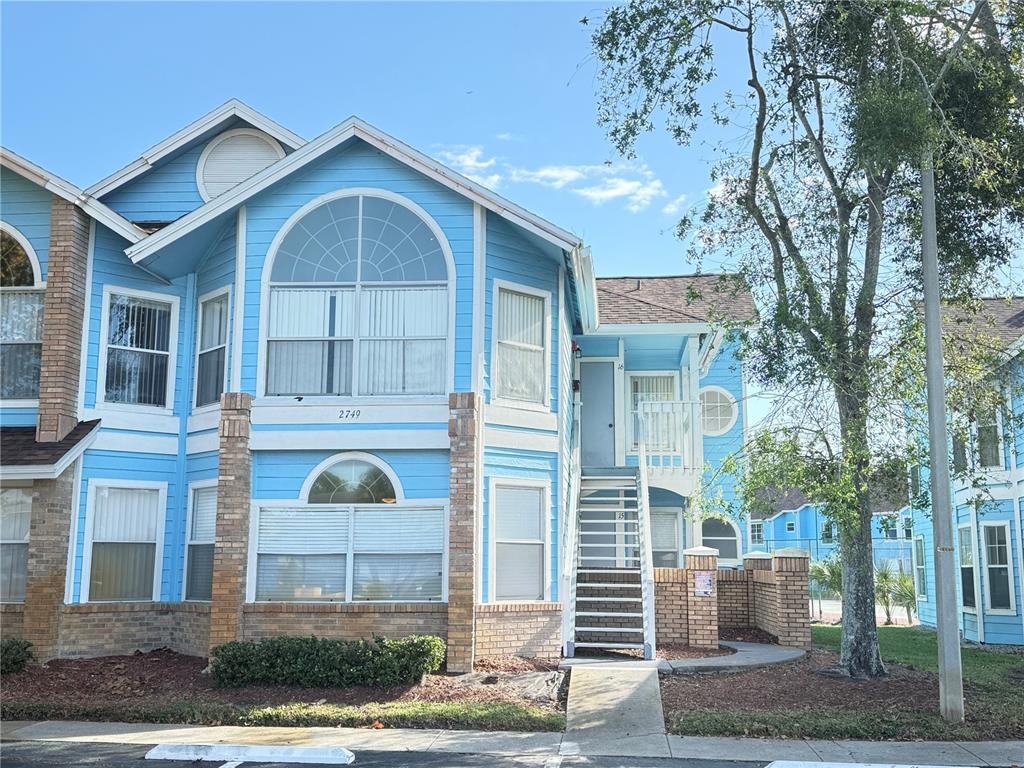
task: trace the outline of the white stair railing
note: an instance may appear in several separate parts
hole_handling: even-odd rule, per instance
[[[644,644],[645,659],[654,659],[656,654],[655,607],[655,590],[653,574],[653,558],[649,512],[649,487],[645,439],[642,432],[638,442],[637,509],[639,541],[640,539],[641,593],[643,612]]]
[[[574,419],[571,440],[567,482],[566,505],[563,510],[562,533],[562,558],[563,564],[560,582],[560,596],[563,606],[562,620],[563,626],[563,654],[569,658],[575,654],[573,650],[575,635],[577,570],[579,559],[579,532],[578,511],[580,491],[581,473],[580,425],[578,419]]]

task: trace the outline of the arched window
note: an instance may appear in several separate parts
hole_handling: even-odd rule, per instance
[[[38,262],[27,239],[7,224],[0,224],[0,322],[0,400],[33,400],[38,399],[43,317],[43,292],[41,288]]]
[[[740,556],[738,529],[729,521],[716,518],[709,518],[702,521],[702,545],[719,550],[719,561],[738,561]]]
[[[449,253],[439,229],[409,204],[385,193],[346,193],[313,205],[283,229],[270,253],[265,394],[285,396],[336,395],[441,395],[447,392],[449,307]]]
[[[394,504],[397,498],[393,482],[381,467],[360,459],[346,459],[338,462],[322,472],[313,482],[308,497],[309,503],[346,504],[373,504],[377,503]]]

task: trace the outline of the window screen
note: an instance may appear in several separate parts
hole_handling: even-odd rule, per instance
[[[496,485],[492,502],[495,543],[495,599],[500,600],[543,600],[545,595],[544,574],[545,544],[544,529],[546,518],[543,488],[508,485]]]

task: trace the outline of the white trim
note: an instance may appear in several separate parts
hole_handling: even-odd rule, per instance
[[[496,488],[501,487],[540,489],[542,493],[542,527],[543,537],[541,541],[543,548],[542,558],[543,568],[543,601],[551,601],[551,517],[552,513],[551,496],[551,484],[549,479],[500,476],[490,476],[489,481],[489,567],[487,576],[489,585],[488,594],[490,603],[505,603],[530,602],[522,600],[498,600],[496,592],[496,567],[497,529]],[[524,543],[538,543],[532,540]]]
[[[218,428],[220,417],[219,407],[206,407],[193,412],[189,417],[187,424],[187,432],[189,434]]]
[[[70,449],[54,464],[42,465],[7,465],[0,463],[0,480],[5,482],[23,480],[52,479],[58,478],[72,462],[76,461],[96,440],[100,432],[98,423],[92,430]]]
[[[506,448],[528,450],[555,454],[559,452],[560,444],[558,434],[545,434],[508,429],[494,428],[487,425],[484,429],[484,446],[490,448]]]
[[[133,244],[137,243],[146,237],[146,233],[102,203],[95,199],[90,191],[83,191],[63,179],[40,167],[4,147],[0,147],[0,164],[46,190],[77,206],[90,216]]]
[[[234,277],[235,283],[233,311],[234,319],[230,337],[231,365],[230,391],[240,391],[244,336],[245,288],[246,265],[247,214],[245,205],[238,209],[236,221],[236,234],[235,273]]]
[[[483,420],[485,424],[518,427],[526,429],[543,430],[553,432],[558,432],[559,428],[558,414],[550,411],[543,412],[492,404],[485,404],[483,408]]]
[[[673,399],[682,399],[680,387],[680,370],[646,371],[638,371],[624,370],[624,412],[620,414],[616,413],[616,418],[623,418],[625,422],[624,426],[625,436],[624,448],[627,455],[637,455],[636,437],[633,433],[634,426],[631,380],[635,378],[671,377],[672,381]],[[655,452],[653,448],[648,448],[649,452]]]
[[[717,385],[707,385],[700,388],[698,396],[701,412],[701,430],[704,437],[718,437],[726,435],[736,424],[739,414],[739,407],[736,397],[726,389]],[[713,391],[725,395],[732,407],[730,420],[728,426],[724,429],[716,431],[709,431],[704,427],[703,408],[703,402],[701,398],[705,392],[711,392]]]
[[[174,407],[175,384],[177,369],[178,333],[180,297],[175,295],[105,284],[103,290],[101,309],[99,344],[99,355],[96,385],[96,407],[172,416]],[[105,387],[108,341],[110,299],[115,294],[170,304],[171,314],[169,327],[167,375],[164,406],[110,402],[105,399]],[[173,431],[178,431],[179,427],[176,421]]]
[[[136,453],[147,453],[167,455],[178,455],[178,437],[169,436],[115,432],[105,429],[98,434],[93,446],[97,450],[118,451]]]
[[[977,605],[980,598],[980,589],[978,575],[979,563],[975,543],[975,533],[971,523],[959,523],[956,527],[956,538],[955,549],[957,568],[957,584],[959,592],[959,607],[962,613],[978,614]],[[972,583],[974,587],[974,597],[975,605],[971,607],[964,605],[962,587],[963,582],[962,573],[963,566],[960,530],[966,530],[970,533],[972,558]]]
[[[427,397],[392,397],[386,398],[364,397],[304,397],[300,403],[293,398],[279,397],[259,398],[254,401],[251,420],[253,424],[267,424],[290,425],[338,423],[340,418],[357,423],[383,423],[390,424],[413,423],[434,423],[446,425],[450,414],[447,404],[447,396],[431,396]],[[358,411],[358,416],[351,411]]]
[[[1010,521],[1002,520],[1000,521],[983,521],[980,525],[980,535],[979,539],[983,572],[983,582],[985,594],[985,611],[992,615],[1017,616],[1013,544],[1012,546]],[[992,565],[993,568],[1005,567],[1007,571],[1010,604],[1010,608],[993,608],[991,602],[991,588],[989,576],[988,547],[985,534],[986,528],[1002,528],[1005,532],[1007,561],[1006,565]]]
[[[77,549],[77,536],[81,507],[82,461],[76,460],[74,471],[72,499],[69,527],[69,536],[67,550],[64,597],[65,604],[71,604],[73,600],[74,574],[74,567]]]
[[[378,450],[447,449],[451,446],[446,428],[440,429],[394,430],[361,430],[357,429],[335,430],[268,430],[254,431],[250,438],[250,450],[309,450],[312,446],[322,450],[340,450],[364,449],[370,446]]]
[[[396,503],[402,503],[407,500],[399,476],[389,464],[373,454],[360,451],[347,451],[334,454],[321,462],[308,474],[301,487],[299,498],[304,504],[309,504],[308,498],[314,483],[322,473],[339,462],[346,460],[362,461],[370,464],[381,470],[388,478],[392,484],[396,495]]]
[[[219,400],[199,406],[195,405],[198,395],[198,385],[199,355],[205,351],[201,349],[202,324],[203,318],[202,307],[205,302],[211,301],[223,296],[227,296],[227,311],[230,318],[231,310],[231,285],[226,285],[208,292],[198,297],[195,307],[196,315],[194,325],[195,340],[192,378],[192,401],[189,406],[192,413],[215,409],[219,410]],[[228,391],[229,381],[229,369],[231,362],[229,355],[231,339],[231,328],[232,324],[229,320],[226,324],[225,337],[223,345],[225,350],[222,393]]]
[[[9,222],[0,218],[0,231],[5,232],[13,238],[23,249],[30,263],[33,275],[33,282],[31,286],[8,286],[11,288],[23,289],[40,288],[46,286],[42,278],[41,266],[36,252],[28,238]]]
[[[491,404],[509,409],[538,411],[551,414],[552,328],[552,299],[550,290],[538,289],[521,283],[495,278],[492,282],[492,327],[490,353]],[[499,297],[502,290],[529,295],[543,300],[544,322],[544,403],[536,402],[520,401],[502,398],[497,395],[498,369],[498,357],[497,353],[499,340],[496,319],[499,312]]]
[[[212,138],[205,146],[198,160],[195,174],[197,186],[201,197],[207,202],[216,196],[210,194],[206,188],[205,175],[205,168],[214,149],[220,144],[227,140],[236,136],[252,136],[265,142],[277,155],[276,160],[272,161],[271,165],[285,157],[286,153],[283,147],[274,137],[259,129],[244,127],[225,131]]]
[[[350,197],[377,197],[404,207],[420,219],[430,230],[440,245],[447,266],[448,319],[445,379],[448,392],[454,391],[455,359],[455,328],[457,271],[452,249],[444,231],[432,216],[420,206],[403,195],[375,187],[352,187],[326,193],[310,201],[293,213],[277,232],[266,253],[261,276],[258,349],[257,354],[256,387],[257,397],[284,403],[295,402],[294,396],[272,396],[266,394],[266,380],[267,350],[270,302],[270,280],[277,252],[285,238],[299,221],[309,213],[322,205],[335,200]],[[329,402],[349,404],[363,395],[357,395],[359,375],[358,366],[359,354],[358,343],[353,343],[352,395],[322,396]],[[357,296],[355,330],[357,340],[360,308],[358,297],[361,281],[355,283]],[[405,395],[382,396],[372,396],[378,403],[411,396]],[[393,287],[400,288],[407,283],[396,282]],[[415,400],[422,400],[424,396],[417,396]],[[441,397],[440,393],[428,397]]]
[[[191,543],[191,533],[195,490],[207,488],[216,488],[219,484],[216,478],[188,482],[187,491],[187,509],[184,544],[183,563],[181,578],[181,601],[186,602],[194,602],[209,603],[211,600],[198,600],[190,601],[187,597],[188,559],[189,548]],[[199,542],[200,544],[207,543],[215,544],[215,540],[210,542]]]
[[[645,323],[635,323],[600,324],[597,329],[586,334],[590,336],[630,336],[653,335],[698,335],[711,332],[715,327],[709,322],[683,323]]]
[[[209,452],[213,452],[219,450],[219,437],[216,431],[198,435],[189,435],[186,439],[186,455]]]
[[[159,602],[161,597],[161,582],[165,524],[167,513],[167,497],[168,483],[163,481],[124,480],[101,478],[90,478],[88,482],[86,509],[86,519],[81,582],[81,603],[91,603],[89,594],[91,575],[91,566],[94,522],[95,518],[94,510],[96,491],[101,488],[148,489],[158,491],[158,513],[156,533],[153,582],[151,602]],[[133,600],[134,601],[96,601],[101,602],[150,602]]]
[[[237,116],[290,148],[296,149],[306,144],[304,139],[237,99],[233,98],[225,103],[144,151],[139,158],[86,189],[86,194],[101,197],[122,186],[152,168],[157,162]]]
[[[486,212],[480,204],[474,202],[473,281],[473,311],[472,334],[472,390],[482,396],[484,389],[485,304],[486,282]]]
[[[88,379],[89,345],[91,326],[93,284],[93,268],[95,256],[96,224],[93,220],[90,225],[87,254],[83,316],[82,330],[81,335],[79,380],[77,403],[77,412],[80,420],[85,408],[86,384]]]
[[[362,121],[352,117],[313,140],[255,176],[147,238],[145,242],[130,247],[125,251],[134,263],[138,263],[175,240],[236,206],[352,138],[358,138],[435,181],[480,204],[515,224],[565,250],[574,251],[582,245],[579,238],[533,214]]]
[[[161,413],[149,413],[141,412],[133,406],[122,406],[118,404],[101,404],[100,407],[86,408],[81,413],[80,420],[102,419],[104,428],[155,433],[176,434],[180,433],[180,421],[176,415]]]
[[[911,565],[913,573],[916,602],[929,602],[930,595],[926,594],[922,595],[918,589],[917,580],[917,569],[921,567],[924,571],[922,582],[927,590],[928,586],[927,575],[927,558],[925,557],[924,562],[918,562],[918,559],[916,550],[917,542],[921,541],[922,553],[926,553],[926,543],[923,535],[917,535],[912,538],[911,542]]]
[[[747,523],[747,534],[748,551],[753,551],[754,546],[763,546],[766,544],[765,533],[765,519],[752,520],[748,518]],[[761,533],[761,541],[757,542],[753,541],[753,528],[756,525],[760,526]]]

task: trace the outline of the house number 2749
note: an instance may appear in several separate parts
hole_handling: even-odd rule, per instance
[[[338,417],[339,420],[354,420],[359,418],[361,414],[361,410],[357,409],[340,409]]]

